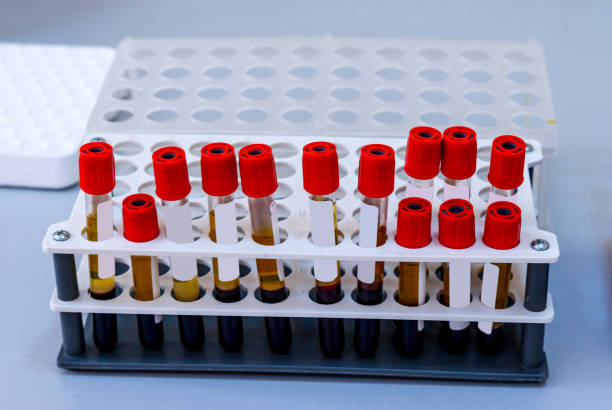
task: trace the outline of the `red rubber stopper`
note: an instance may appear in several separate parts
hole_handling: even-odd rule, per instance
[[[79,156],[79,168],[80,188],[86,193],[92,195],[102,195],[110,193],[115,188],[115,169],[113,151],[112,147],[108,144],[103,142],[91,142],[81,146]]]
[[[461,199],[451,199],[442,203],[439,210],[438,220],[439,224],[439,240],[442,245],[448,248],[457,249],[463,249],[472,246],[475,242],[475,219],[472,205],[468,201]]]
[[[445,130],[443,134],[441,166],[441,172],[448,178],[458,180],[470,178],[476,172],[477,150],[477,145],[476,132],[469,127],[455,126]]]
[[[442,144],[442,135],[437,129],[429,127],[422,126],[410,129],[406,150],[406,154],[404,168],[405,172],[412,178],[425,180],[434,178],[439,173]]]
[[[395,155],[393,148],[386,145],[378,144],[373,144],[362,147],[359,164],[358,189],[361,194],[368,197],[381,198],[391,195],[394,189]]]
[[[159,234],[159,229],[155,201],[153,197],[147,194],[133,194],[124,199],[122,203],[122,210],[124,233],[125,238],[132,242],[146,242],[155,239]]]
[[[335,144],[327,142],[313,142],[304,146],[302,159],[303,179],[304,189],[309,193],[315,195],[326,195],[335,192],[339,186],[339,178],[338,157]]]
[[[523,182],[524,178],[523,174],[525,161],[526,148],[526,144],[521,138],[510,135],[503,135],[494,139],[492,146],[490,167],[488,177],[490,183],[495,187],[501,189],[514,189],[519,187]]]
[[[265,197],[273,194],[276,190],[278,186],[276,173],[274,159],[271,147],[265,144],[253,144],[243,147],[239,152],[239,164],[242,190],[246,196],[253,197]]]
[[[521,210],[516,204],[505,201],[498,201],[488,206],[485,220],[485,224],[483,238],[483,242],[491,248],[504,250],[516,247],[520,243],[521,221]]]
[[[397,229],[395,240],[401,246],[407,248],[421,248],[427,245],[431,242],[431,225],[432,207],[430,202],[424,199],[415,197],[405,198],[399,202],[398,210]]]
[[[201,151],[201,164],[202,186],[203,190],[209,195],[216,196],[226,196],[235,192],[238,186],[237,166],[234,147],[226,143],[212,143],[203,147]]]
[[[155,151],[152,156],[154,173],[156,188],[156,195],[163,200],[170,201],[178,200],[187,197],[191,190],[191,186],[189,180],[188,169],[184,150],[178,147],[164,147]]]

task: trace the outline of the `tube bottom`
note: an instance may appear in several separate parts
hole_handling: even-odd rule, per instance
[[[418,320],[403,320],[396,323],[397,326],[393,336],[393,341],[395,346],[399,353],[406,357],[412,358],[417,357],[421,354],[423,346],[423,330],[419,331],[418,328]]]
[[[276,353],[288,353],[292,344],[292,332],[290,319],[285,317],[265,317],[264,319],[268,344],[271,350]],[[286,299],[288,295],[286,288],[283,288],[271,291],[261,289],[261,298],[264,303],[277,303]]]
[[[191,351],[200,350],[202,349],[205,339],[205,335],[203,319],[201,316],[187,315],[180,315],[178,318],[178,322],[181,342],[186,349]]]
[[[375,355],[379,347],[380,333],[380,319],[355,319],[353,344],[356,352],[360,357],[371,357]]]
[[[450,329],[449,322],[442,322],[439,335],[439,343],[447,352],[454,354],[461,354],[465,352],[469,344],[469,326],[464,329],[458,330],[454,330]]]
[[[340,357],[345,347],[344,328],[344,323],[342,318],[318,318],[318,325],[320,347],[325,356],[332,358]]]
[[[113,351],[118,341],[117,328],[117,319],[116,314],[100,313],[92,313],[93,323],[93,335],[94,343],[99,350],[104,351]]]
[[[483,333],[479,328],[476,335],[476,348],[480,354],[488,356],[495,355],[500,351],[502,346],[503,332],[504,326],[500,326],[496,328],[493,328],[490,334]]]
[[[141,314],[137,315],[139,340],[141,344],[147,349],[152,350],[159,350],[162,346],[164,337],[163,330],[163,320],[156,323],[155,319],[155,315],[144,315]]]

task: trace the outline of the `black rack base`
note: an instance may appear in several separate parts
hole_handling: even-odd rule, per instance
[[[85,327],[85,353],[71,356],[64,353],[64,348],[60,349],[57,361],[59,367],[71,370],[203,372],[311,375],[328,375],[480,381],[542,383],[548,377],[548,368],[545,354],[538,368],[525,368],[520,365],[520,351],[517,344],[520,334],[520,325],[506,324],[502,351],[494,356],[483,356],[475,350],[475,324],[471,325],[471,337],[469,349],[462,355],[449,354],[440,347],[437,339],[439,324],[435,322],[426,322],[423,352],[418,358],[413,359],[401,357],[392,345],[393,321],[381,321],[381,342],[377,355],[373,358],[360,358],[354,352],[352,345],[353,320],[345,319],[346,347],[342,357],[335,359],[327,358],[320,352],[316,319],[292,318],[293,344],[290,354],[273,354],[268,347],[262,318],[244,318],[244,345],[240,352],[230,353],[223,350],[218,343],[216,318],[205,317],[206,342],[202,351],[186,351],[180,343],[177,319],[173,316],[164,317],[164,344],[160,351],[146,351],[138,342],[136,315],[118,315],[119,344],[113,352],[101,352],[94,346],[92,338],[91,318],[89,314]]]

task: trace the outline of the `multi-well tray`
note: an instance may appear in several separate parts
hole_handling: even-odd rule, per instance
[[[338,227],[345,239],[337,246],[326,248],[314,246],[308,238],[310,229],[307,193],[302,189],[301,149],[312,137],[265,137],[275,152],[279,187],[275,194],[282,219],[279,223],[284,241],[278,246],[263,246],[252,241],[247,201],[239,188],[237,192],[238,225],[242,238],[237,245],[220,245],[210,241],[205,195],[201,188],[199,153],[202,146],[209,142],[223,140],[239,148],[262,137],[236,136],[186,136],[174,137],[165,135],[139,140],[108,136],[107,141],[114,146],[116,159],[117,185],[113,192],[116,235],[107,241],[90,242],[81,235],[85,219],[84,197],[79,196],[69,220],[49,227],[43,246],[48,253],[111,253],[129,266],[129,255],[155,255],[165,257],[176,255],[192,255],[204,259],[200,262],[209,266],[211,256],[237,255],[252,272],[241,280],[247,295],[239,302],[229,304],[216,301],[212,295],[212,274],[200,278],[204,294],[200,300],[190,303],[177,302],[171,295],[171,275],[162,276],[161,286],[167,291],[159,298],[150,302],[138,302],[129,295],[132,283],[130,274],[119,275],[118,284],[124,291],[113,300],[101,301],[89,297],[87,263],[85,257],[79,271],[80,297],[71,301],[60,301],[55,294],[50,305],[57,311],[261,316],[342,317],[364,317],[443,320],[493,320],[507,322],[550,322],[553,317],[552,300],[543,312],[528,312],[523,306],[524,270],[519,264],[556,262],[559,252],[555,235],[537,228],[527,167],[525,171],[525,181],[519,189],[517,201],[522,210],[523,219],[521,241],[518,247],[508,251],[494,250],[484,245],[481,239],[484,225],[483,215],[490,186],[486,180],[488,154],[491,141],[479,140],[478,172],[472,179],[472,200],[477,218],[476,226],[477,243],[467,250],[451,250],[440,245],[437,238],[437,210],[441,202],[442,179],[437,176],[434,185],[433,241],[422,249],[404,249],[394,242],[397,202],[404,197],[406,175],[403,170],[405,139],[379,138],[376,142],[388,144],[396,150],[395,190],[389,201],[388,242],[379,248],[360,248],[354,239],[359,229],[358,214],[360,199],[357,189],[358,151],[365,141],[360,138],[323,138],[337,143],[340,157],[341,178],[337,204],[340,216]],[[151,154],[156,148],[174,144],[185,149],[192,183],[190,198],[195,241],[188,244],[178,244],[165,239],[163,234],[156,240],[145,243],[128,242],[124,237],[120,212],[121,201],[129,194],[143,192],[156,195],[151,169]],[[479,298],[480,281],[473,278],[472,304],[462,309],[449,309],[440,304],[436,298],[442,284],[433,274],[436,262],[473,262],[475,271],[479,262],[517,262],[513,284],[514,306],[503,310],[494,310],[481,304]],[[430,275],[427,288],[430,300],[422,307],[408,308],[398,304],[392,295],[398,287],[393,267],[400,261],[417,261],[430,262]],[[258,285],[252,260],[257,257],[283,259],[293,272],[286,280],[290,295],[285,301],[272,305],[259,302],[254,294]],[[359,305],[349,296],[357,283],[351,271],[358,260],[383,260],[387,262],[386,300],[376,307]],[[311,275],[312,259],[340,259],[346,273],[343,279],[344,299],[332,306],[320,305],[310,300],[309,291],[315,283]],[[527,156],[527,166],[534,166],[543,158],[538,141],[528,141],[531,149]],[[59,230],[69,231],[70,237],[67,241],[55,241],[52,234]],[[548,250],[538,251],[532,247],[533,240],[545,240],[549,245]]]

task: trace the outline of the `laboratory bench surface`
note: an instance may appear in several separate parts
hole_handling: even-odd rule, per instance
[[[545,51],[560,134],[558,154],[548,164],[548,192],[552,229],[558,235],[561,248],[561,261],[550,269],[550,292],[555,296],[556,318],[546,329],[545,346],[551,375],[544,385],[452,382],[363,378],[148,373],[74,372],[58,369],[55,362],[61,340],[58,314],[50,312],[48,302],[54,283],[50,255],[44,254],[39,243],[49,224],[66,218],[78,191],[76,187],[60,191],[0,188],[0,246],[4,269],[4,286],[0,303],[2,329],[0,343],[0,409],[27,409],[188,408],[379,408],[550,408],[609,408],[609,391],[612,386],[612,178],[612,141],[608,119],[612,101],[609,80],[612,64],[608,41],[612,38],[612,3],[601,1],[543,1],[537,2],[439,1],[419,2],[397,1],[316,1],[130,2],[111,0],[97,3],[68,0],[35,3],[7,0],[0,2],[0,41],[113,46],[125,36],[252,36],[279,35],[393,36],[503,40],[538,39]]]

